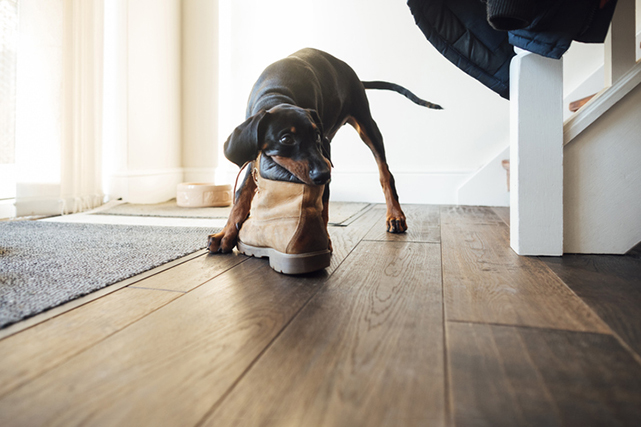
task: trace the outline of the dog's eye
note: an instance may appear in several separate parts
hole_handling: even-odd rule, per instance
[[[280,143],[284,144],[285,145],[293,145],[295,142],[294,138],[289,134],[284,134],[280,139]]]
[[[322,134],[318,133],[316,135],[316,142],[320,144],[321,142],[321,135]]]

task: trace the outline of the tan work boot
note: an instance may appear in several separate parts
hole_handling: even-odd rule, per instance
[[[326,226],[322,217],[323,207],[322,200],[324,185],[317,186],[305,184],[265,179],[256,170],[257,190],[253,199],[249,218],[243,223],[239,232],[237,246],[239,251],[246,255],[258,257],[269,257],[270,266],[276,271],[286,274],[300,274],[319,270],[329,266],[331,254]]]

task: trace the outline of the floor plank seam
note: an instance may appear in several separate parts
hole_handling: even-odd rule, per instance
[[[150,290],[154,291],[171,292],[184,294],[188,293],[185,291],[174,290],[168,289],[152,288],[148,287],[132,286],[128,286],[127,288],[133,289]]]
[[[356,213],[350,217],[340,223],[340,226],[345,227],[349,226],[367,213],[374,208],[377,204],[373,203],[370,203],[369,205],[365,207],[360,211]]]
[[[442,243],[438,242],[428,242],[424,241],[406,240],[387,240],[367,239],[363,239],[360,241],[364,242],[385,243],[400,243],[404,244],[408,243],[425,244],[439,245]]]
[[[447,319],[447,322],[460,323],[474,324],[496,326],[501,326],[518,328],[543,330],[571,332],[576,333],[591,334],[607,336],[610,335],[614,336],[615,335],[608,325],[609,333],[605,333],[601,332],[570,329],[541,326],[525,325],[509,323],[493,322],[476,321],[472,320],[452,319]]]
[[[206,280],[190,289],[190,290],[185,292],[186,294],[195,290],[199,288],[210,281],[222,275],[252,258],[252,257],[245,256],[243,260],[242,258],[238,263],[233,265],[226,269],[219,272],[215,275]],[[208,256],[212,254],[208,253],[204,256]]]
[[[442,239],[442,228],[440,224],[442,224],[441,210],[439,208],[439,236],[440,242],[438,242],[440,251],[441,280],[442,316],[443,342],[444,391],[444,401],[445,423],[446,426],[451,427],[455,425],[454,422],[453,399],[452,393],[450,373],[451,370],[449,364],[446,314],[446,304],[444,284],[443,252]]]

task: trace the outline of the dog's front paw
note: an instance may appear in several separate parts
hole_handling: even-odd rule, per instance
[[[208,249],[210,253],[227,253],[231,252],[236,245],[238,233],[235,227],[233,229],[229,227],[225,227],[221,232],[215,234],[209,235],[208,240]]]
[[[404,215],[399,216],[388,216],[386,219],[386,226],[387,232],[394,233],[404,233],[407,229],[406,219]]]

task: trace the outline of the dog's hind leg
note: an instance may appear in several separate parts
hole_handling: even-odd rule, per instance
[[[253,175],[254,164],[252,162],[247,166],[247,170],[239,187],[234,196],[234,204],[225,226],[221,232],[215,234],[209,235],[208,242],[208,249],[210,253],[215,253],[219,252],[226,253],[231,252],[237,243],[238,233],[243,223],[247,218],[250,212],[252,200],[254,196],[256,188],[256,184]]]
[[[400,205],[393,175],[391,173],[387,164],[382,135],[373,119],[368,114],[358,118],[353,116],[350,117],[347,122],[354,127],[359,134],[361,138],[370,149],[375,157],[379,171],[380,181],[385,197],[387,210],[386,217],[386,223],[387,231],[393,233],[401,233],[407,230],[406,218],[402,210]]]

